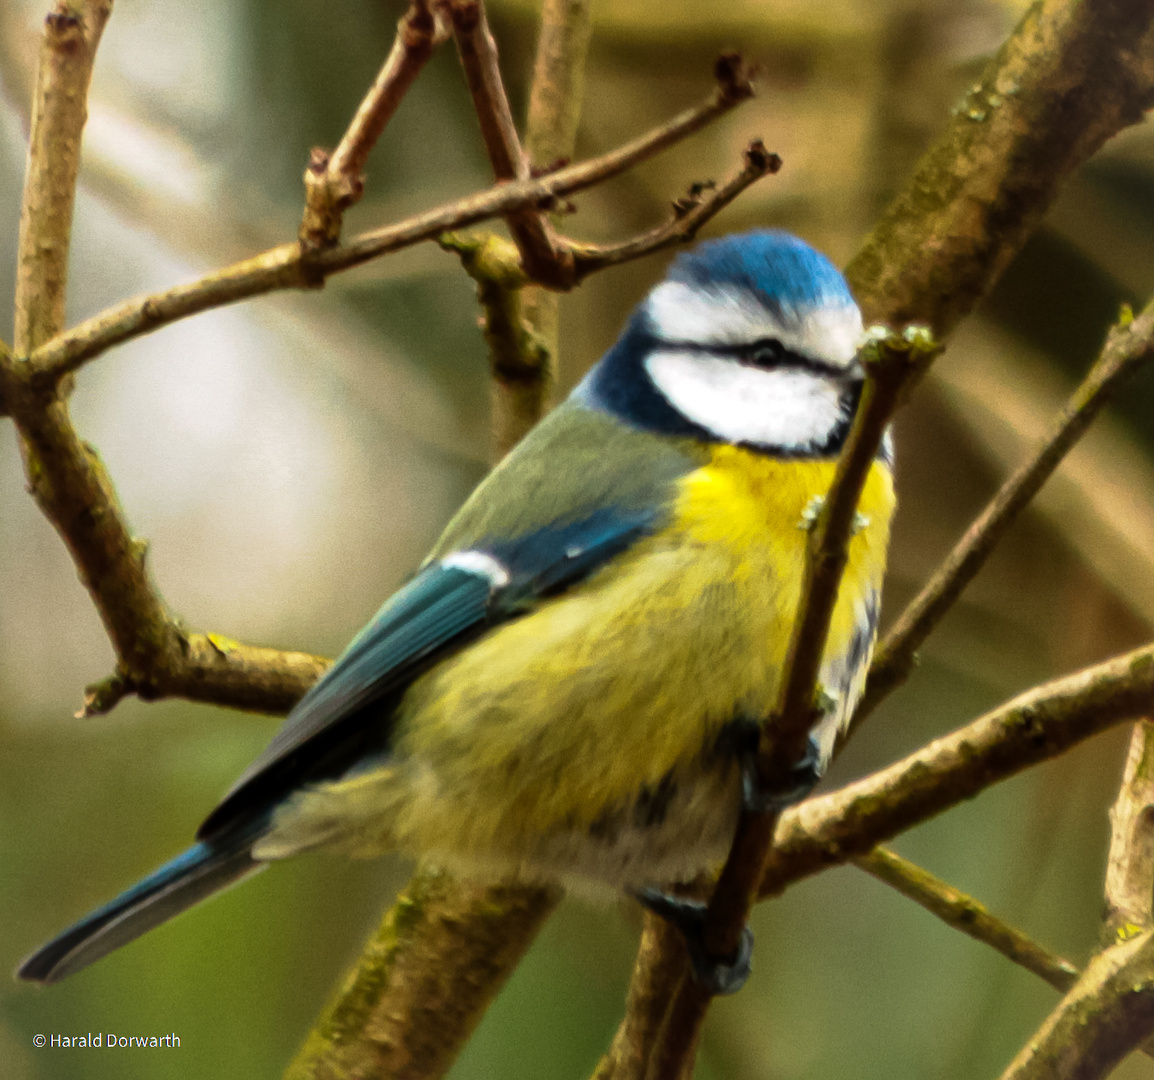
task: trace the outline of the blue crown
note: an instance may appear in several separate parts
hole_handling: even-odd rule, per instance
[[[854,300],[842,275],[829,259],[792,234],[776,230],[754,230],[707,241],[678,257],[670,268],[666,279],[700,287],[735,286],[753,293],[772,309],[799,309],[853,304]]]

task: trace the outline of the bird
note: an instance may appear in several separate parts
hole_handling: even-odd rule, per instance
[[[703,905],[669,891],[723,863],[743,807],[781,806],[803,797],[820,778],[861,693],[876,635],[894,497],[892,444],[888,432],[868,474],[820,669],[822,711],[790,791],[755,791],[754,750],[775,703],[802,588],[809,526],[829,487],[864,386],[861,315],[844,277],[826,257],[789,232],[760,229],[708,240],[682,253],[630,316],[618,339],[569,395],[494,468],[456,513],[414,576],[390,598],[293,709],[274,738],[201,824],[192,847],[37,950],[16,971],[19,978],[50,984],[72,974],[223,888],[281,859],[320,848],[365,858],[398,851],[477,881],[555,882],[580,892],[629,894],[683,931],[696,977],[718,994],[737,990],[749,973],[752,938],[747,929],[737,956],[710,958],[702,946]]]

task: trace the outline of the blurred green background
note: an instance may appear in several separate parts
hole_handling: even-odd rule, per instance
[[[331,280],[323,292],[279,295],[188,320],[105,355],[79,375],[73,408],[79,429],[104,455],[164,595],[189,624],[248,640],[335,653],[409,570],[486,466],[488,381],[472,288],[453,258],[428,245]],[[843,263],[1023,8],[1010,0],[662,0],[598,0],[579,153],[603,151],[708,93],[713,56],[735,46],[764,67],[761,96],[701,135],[579,201],[565,228],[584,240],[616,239],[656,222],[691,181],[728,175],[748,138],[761,135],[786,163],[710,226],[715,232],[758,224],[792,228]],[[164,287],[296,235],[308,147],[334,144],[388,48],[402,4],[378,0],[118,0],[98,60],[76,219],[68,318],[74,322],[130,294]],[[0,970],[184,846],[200,819],[275,730],[275,720],[186,704],[125,702],[107,719],[73,720],[85,684],[109,674],[113,655],[61,543],[27,497],[9,426],[0,440]],[[11,1080],[276,1077],[410,868],[398,862],[359,866],[317,856],[279,866],[50,990],[0,980],[0,1073]],[[702,1079],[995,1077],[1056,1001],[1055,992],[850,867],[804,883],[757,912],[757,969],[747,990],[713,1008],[698,1074]],[[1154,136],[1144,125],[1116,140],[1078,176],[980,313],[968,321],[897,424],[900,504],[886,600],[888,618],[911,596],[1088,365],[1122,300],[1144,301],[1154,287]],[[1154,381],[1147,376],[1088,437],[931,641],[918,675],[875,717],[835,767],[827,788],[888,762],[1024,687],[1147,640],[1154,617]],[[1095,947],[1110,804],[1127,738],[1120,729],[899,839],[895,846],[1078,962]],[[455,1067],[455,1080],[585,1077],[607,1044],[620,1014],[640,918],[624,901],[605,912],[571,902],[551,922]],[[448,46],[432,59],[371,159],[368,195],[347,224],[363,229],[487,184],[487,168],[454,53]],[[0,14],[0,294],[11,295],[29,93],[45,0],[7,0]],[[662,272],[665,255],[602,274],[562,302],[562,383],[568,387],[612,340],[628,310]],[[534,0],[493,0],[491,14],[515,108],[523,112],[538,15]],[[179,1050],[34,1049],[34,1034],[178,1034]],[[1154,1076],[1154,1062],[1132,1057],[1122,1076]]]

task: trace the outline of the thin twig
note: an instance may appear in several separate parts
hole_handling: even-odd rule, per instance
[[[55,381],[44,393],[31,386],[32,366],[19,362],[6,367],[5,401],[18,429],[31,494],[77,556],[82,578],[96,599],[98,587],[111,602],[99,606],[106,626],[125,665],[134,670],[138,659],[148,664],[161,649],[167,628],[163,612],[148,584],[144,569],[144,553],[131,537],[103,469],[76,435]],[[67,266],[81,138],[87,114],[87,95],[96,49],[112,6],[109,0],[92,0],[75,12],[60,6],[47,17],[41,50],[19,240],[14,349],[22,357],[62,330]],[[131,629],[117,615],[130,606],[134,615]]]
[[[428,0],[412,0],[410,7],[399,21],[393,46],[375,81],[363,100],[336,149],[331,152],[315,147],[304,175],[306,196],[299,237],[306,250],[328,247],[338,242],[345,211],[361,199],[365,183],[364,170],[369,154],[435,47],[445,39],[445,29],[438,22]]]
[[[456,43],[495,178],[499,181],[524,180],[530,178],[530,162],[521,145],[499,69],[496,44],[489,28],[482,0],[449,0],[448,5]],[[560,245],[551,223],[541,210],[531,206],[519,206],[506,217],[510,231],[529,276],[544,285],[563,290],[574,285],[573,260],[566,248]]]
[[[738,173],[719,187],[709,184],[696,184],[680,199],[673,204],[673,215],[668,222],[646,233],[619,244],[597,245],[571,243],[578,281],[599,270],[640,258],[666,248],[691,241],[703,225],[752,184],[763,177],[779,172],[783,161],[777,154],[767,151],[761,140],[753,140],[744,151],[744,166]]]
[[[487,152],[497,181],[528,178],[530,172],[527,158],[521,146],[499,67],[496,43],[490,30],[482,0],[448,0],[448,10],[452,23],[454,37]]]
[[[591,35],[591,0],[544,0],[530,92],[525,139],[525,149],[532,167],[541,172],[572,156],[576,141],[584,94],[586,62]]]
[[[591,187],[633,166],[694,133],[750,96],[752,92],[745,70],[725,70],[716,90],[704,102],[612,152],[541,177],[502,184],[385,227],[365,232],[347,244],[320,252],[309,260],[308,272],[321,278],[362,264],[382,255],[507,212],[521,205],[548,205],[554,199]],[[159,293],[128,300],[89,319],[38,348],[29,359],[37,386],[50,385],[111,347],[187,316],[279,289],[310,286],[316,282],[306,270],[298,243],[280,246],[191,282]]]
[[[819,670],[861,494],[902,389],[937,351],[931,341],[912,333],[906,338],[888,334],[874,340],[876,351],[867,365],[867,380],[851,431],[838,461],[836,472],[809,538],[804,579],[777,703],[764,728],[757,764],[758,780],[763,790],[788,790],[792,768],[804,755],[809,735],[821,715],[817,699]],[[776,815],[744,813],[733,845],[710,904],[709,924],[718,928],[706,938],[719,957],[735,954],[776,824]]]
[[[757,764],[758,781],[763,791],[789,790],[792,771],[805,752],[809,734],[820,715],[816,710],[819,672],[861,494],[900,396],[940,349],[927,334],[912,330],[901,336],[878,327],[859,357],[868,374],[861,401],[821,510],[810,534],[804,580],[776,707],[764,726]],[[742,811],[732,846],[708,906],[704,938],[709,955],[722,961],[736,955],[751,907],[757,897],[779,813]],[[677,1080],[691,1070],[694,1053],[711,996],[700,981],[685,977],[676,991],[651,1073],[652,1080]]]
[[[866,855],[851,860],[860,868],[932,913],[948,925],[995,949],[1008,959],[1038,976],[1059,991],[1066,992],[1074,985],[1081,973],[1078,968],[995,916],[980,902],[887,848],[879,846]]]
[[[879,846],[865,856],[855,857],[851,862],[921,906],[955,929],[995,949],[1012,962],[1035,974],[1057,990],[1067,993],[1083,974],[1077,967],[990,913],[983,904],[884,846]],[[1154,1058],[1154,1042],[1149,1041],[1139,1048],[1149,1057]],[[1149,905],[1147,896],[1142,900]]]
[[[890,693],[906,680],[914,668],[916,652],[984,564],[1000,539],[1041,488],[1125,380],[1154,357],[1154,301],[1150,302],[1137,319],[1127,313],[1112,330],[1093,368],[1052,423],[1051,429],[1032,459],[1023,464],[1005,483],[916,597],[902,613],[877,650],[863,697],[854,715],[852,730]]]

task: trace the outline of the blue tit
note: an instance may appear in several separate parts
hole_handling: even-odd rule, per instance
[[[692,918],[659,889],[719,867],[734,835],[759,726],[774,706],[802,583],[809,520],[827,491],[864,382],[855,354],[863,331],[860,313],[842,276],[827,259],[791,234],[756,230],[707,242],[681,256],[633,314],[617,342],[568,397],[493,470],[456,514],[414,578],[392,596],[291,713],[277,735],[202,824],[193,847],[34,953],[17,974],[48,983],[73,973],[226,886],[290,855],[322,848],[364,857],[398,850],[471,878],[629,891],[690,934]],[[888,440],[869,473],[819,675],[830,706],[813,732],[812,780],[819,776],[862,690],[874,639],[894,495]],[[719,977],[691,947],[698,974],[724,990],[741,982],[741,962]]]

